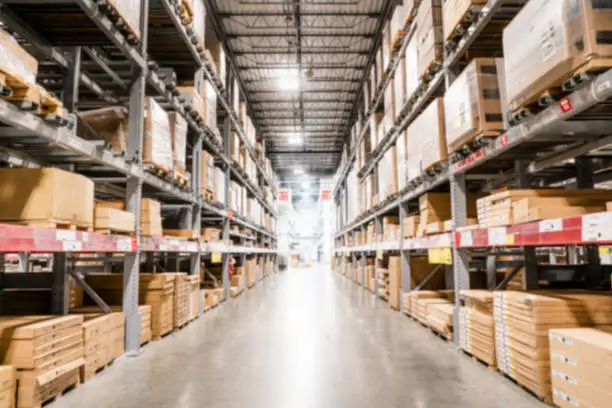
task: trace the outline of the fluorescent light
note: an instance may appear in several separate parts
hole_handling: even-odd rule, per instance
[[[289,142],[292,145],[299,145],[303,143],[303,138],[300,132],[292,132],[287,134]]]
[[[282,69],[278,70],[279,75],[276,81],[277,86],[280,90],[285,91],[296,91],[300,89],[300,74],[298,68],[294,68],[290,69]]]
[[[310,182],[308,181],[303,181],[302,184],[301,183],[303,189],[306,189],[310,187]]]
[[[294,170],[294,174],[303,174],[304,172],[304,170],[302,169],[297,168],[295,169]]]

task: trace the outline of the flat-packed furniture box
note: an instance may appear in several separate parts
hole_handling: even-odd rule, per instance
[[[14,367],[9,365],[0,365],[0,408],[15,408],[16,380],[17,380],[16,371]]]
[[[453,336],[453,314],[455,309],[455,305],[451,303],[435,303],[428,306],[427,325],[434,331],[448,340],[452,340]]]
[[[205,46],[206,50],[210,55],[210,59],[214,63],[216,70],[217,77],[219,84],[223,87],[228,87],[228,84],[225,84],[227,72],[227,64],[225,52],[222,43],[218,40],[214,32],[205,36]]]
[[[135,214],[125,211],[113,208],[96,205],[94,215],[94,228],[96,232],[103,233],[112,233],[116,232],[128,234],[133,234],[135,231]]]
[[[202,98],[204,106],[203,117],[204,121],[204,125],[211,129],[214,132],[217,128],[217,95],[213,86],[208,80],[204,79],[200,87],[200,95]]]
[[[201,239],[207,242],[215,242],[221,240],[221,233],[222,233],[221,229],[213,227],[206,227],[201,229]]]
[[[203,310],[204,311],[208,310],[210,308],[217,306],[219,303],[219,298],[218,296],[213,289],[203,289],[201,290],[204,301]]]
[[[415,36],[417,43],[417,52],[418,76],[422,78],[432,74],[435,70],[440,68],[443,57],[443,36],[441,0],[422,0],[418,9],[416,20],[416,28]]]
[[[376,274],[378,286],[378,292],[375,294],[379,297],[387,301],[389,297],[389,291],[388,293],[389,285],[389,272],[387,266],[376,266]],[[355,275],[357,272],[355,270]]]
[[[160,170],[168,174],[173,170],[173,157],[169,118],[167,113],[152,97],[146,98],[146,104],[144,128],[143,153],[143,164],[151,166],[156,170]]]
[[[31,55],[19,44],[17,40],[4,30],[0,30],[0,47],[3,57],[0,62],[0,71],[15,77],[28,84],[35,84],[38,72],[38,61]]]
[[[173,327],[175,330],[181,328],[190,321],[190,284],[186,273],[176,273],[174,283],[175,284],[174,291],[174,300],[173,311],[174,309]]]
[[[477,215],[479,225],[483,227],[502,226],[517,223],[536,221],[544,218],[551,219],[602,211],[605,211],[606,202],[612,197],[612,191],[599,189],[565,189],[555,188],[553,189],[505,190],[494,193],[477,201]]]
[[[143,198],[141,202],[140,227],[141,236],[162,236],[163,232],[161,214],[161,203],[155,200],[147,198]],[[106,200],[96,202],[96,207],[103,208],[111,208],[121,210],[123,211],[125,207],[125,200]]]
[[[125,315],[121,312],[115,313],[83,314],[84,322],[82,328],[85,364],[80,369],[81,382],[86,382],[95,376],[97,371],[124,354],[125,328]]]
[[[245,265],[245,271],[246,275],[247,287],[250,288],[254,286],[256,282],[255,265],[255,259],[247,259]]]
[[[412,122],[407,131],[407,171],[408,181],[413,180],[422,175],[427,171],[435,170],[436,165],[447,159],[447,147],[445,130],[444,109],[444,102],[442,97],[436,99]]]
[[[0,351],[3,356],[3,363],[13,366],[17,371],[18,386],[17,391],[17,407],[32,408],[37,407],[79,383],[79,369],[84,363],[84,353],[82,329],[83,317],[79,315],[71,315],[62,317],[44,316],[0,317]]]
[[[202,151],[201,159],[202,163],[201,172],[201,188],[200,193],[205,196],[208,194],[212,194],[214,190],[214,159],[213,155],[205,151]]]
[[[54,168],[8,168],[0,170],[0,222],[13,222],[45,227],[54,228],[59,224],[87,228],[93,227],[94,199],[94,183],[86,177],[70,172]]]
[[[230,281],[230,285],[231,287],[244,288],[245,284],[245,277],[243,274],[237,273],[239,274],[233,274],[231,277]]]
[[[187,122],[182,115],[176,112],[169,112],[168,115],[169,126],[171,138],[172,148],[173,168],[174,172],[184,176],[186,169],[186,148],[188,128]]]
[[[543,291],[537,293],[502,291],[494,293],[494,309],[496,344],[496,358],[500,370],[543,399],[548,401],[552,400],[551,367],[549,339],[549,329],[587,327],[612,324],[612,296],[608,293]]]
[[[607,1],[571,0],[530,0],[503,31],[503,46],[509,107],[513,111],[538,101],[541,95],[549,90],[560,88],[566,80],[581,72],[595,71],[611,68],[612,46],[606,38],[612,27],[612,10]]]
[[[395,146],[396,150],[396,155],[397,161],[396,168],[397,174],[396,172],[398,191],[403,191],[407,184],[406,162],[408,149],[407,146],[407,135],[406,131],[401,131],[397,137]]]
[[[138,313],[141,319],[141,327],[140,346],[151,341],[151,306],[147,305],[138,305]],[[82,306],[80,307],[71,307],[70,312],[74,314],[84,314],[96,315],[100,314],[101,309],[97,306]],[[113,313],[122,313],[122,306],[118,305],[109,305]],[[125,330],[125,322],[123,322],[123,330]],[[123,347],[123,343],[122,341],[121,347]]]
[[[419,222],[419,215],[410,215],[405,217],[403,223],[403,227],[404,239],[416,238]]]
[[[465,301],[465,306],[460,307],[459,317],[460,331],[460,348],[493,368],[496,367],[495,324],[493,313],[493,292],[484,290],[462,290],[461,295]]]
[[[391,307],[396,310],[400,310],[400,300],[402,284],[401,257],[397,256],[390,256],[388,263],[388,270],[389,276],[388,280],[389,284],[388,291],[389,295],[388,302]]]
[[[418,315],[420,310],[418,302],[425,299],[441,299],[441,296],[439,292],[430,290],[414,290],[409,293],[409,302],[408,315],[416,319],[417,319],[417,313]]]
[[[440,304],[447,305],[451,304],[447,299],[440,297],[422,297],[417,299],[415,303],[413,303],[412,307],[413,317],[421,323],[425,325],[429,325],[428,319],[429,315],[432,311],[432,306]]]
[[[611,330],[608,326],[605,330],[593,328],[559,329],[553,329],[549,332],[553,396],[553,401],[558,407],[565,408],[585,407],[590,408],[607,407],[612,399],[612,391],[610,387],[612,375],[612,337]]]
[[[459,151],[463,146],[468,145],[480,138],[496,136],[504,129],[504,120],[500,98],[500,87],[497,74],[499,66],[503,68],[503,59],[477,58],[470,63],[456,79],[445,93],[444,104],[446,135],[448,150],[452,152]]]
[[[127,152],[128,111],[127,108],[117,106],[79,112],[79,119],[77,127],[77,135],[82,138],[88,140],[103,140],[108,143],[113,151],[120,152]]]
[[[194,320],[200,316],[200,275],[188,275],[187,280],[189,284],[189,292],[190,290],[189,299],[189,320]]]
[[[370,128],[370,151],[365,153],[371,153],[377,148],[380,141],[384,136],[384,134],[380,135],[379,132],[380,128],[380,124],[385,118],[385,113],[373,113],[370,118],[369,122]]]
[[[141,37],[140,28],[141,0],[109,0],[109,2],[118,16],[122,19],[126,26],[126,30],[128,31],[138,39]]]
[[[394,145],[384,154],[378,165],[377,169],[378,173],[379,189],[378,193],[382,200],[397,193],[398,191],[397,166],[397,153],[396,148]]]
[[[175,282],[176,274],[172,273],[153,274],[140,272],[139,277],[139,305],[151,305],[151,332],[153,340],[158,340],[164,335],[173,330],[174,314],[174,302]],[[91,274],[86,277],[86,281],[107,304],[121,304],[123,297],[123,274],[116,273],[112,274],[101,274]],[[86,299],[86,303],[91,304],[91,299]]]

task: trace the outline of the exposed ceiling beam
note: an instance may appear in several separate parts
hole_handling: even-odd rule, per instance
[[[361,12],[340,12],[311,11],[299,13],[303,16],[308,17],[315,17],[319,16],[324,17],[362,17],[379,18],[381,15],[377,13]],[[233,17],[271,17],[286,16],[286,13],[278,12],[259,12],[242,11],[238,12],[219,13],[219,17],[225,19]],[[266,3],[258,3],[261,5],[266,5]],[[317,3],[309,3],[313,5],[317,5]],[[293,4],[300,4],[294,1]],[[288,2],[287,4],[292,4]]]
[[[302,37],[343,37],[358,38],[371,39],[377,37],[373,34],[342,33],[302,33]],[[280,37],[284,38],[289,37],[294,38],[296,35],[289,33],[249,33],[247,34],[230,34],[226,37],[231,40],[233,39],[246,38],[254,38],[258,37],[267,38],[273,37],[272,38]]]
[[[309,55],[361,55],[368,56],[370,52],[368,51],[362,51],[358,50],[354,51],[323,50],[305,51],[301,53]],[[292,55],[296,52],[292,50],[274,50],[273,52],[267,53],[263,50],[254,50],[252,51],[244,51],[234,52],[234,55],[238,56],[249,55],[261,55],[263,52],[267,55]]]

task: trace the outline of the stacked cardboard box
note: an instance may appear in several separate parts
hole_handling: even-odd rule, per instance
[[[209,309],[218,305],[220,301],[218,296],[213,289],[203,289],[202,291],[201,289],[202,296],[204,300],[203,311],[205,311]]]
[[[24,223],[33,226],[54,227],[58,224],[67,224],[85,228],[93,228],[94,198],[94,183],[84,176],[55,168],[8,168],[0,170],[0,221]]]
[[[125,24],[127,32],[128,31],[138,39],[141,35],[140,30],[140,21],[141,9],[139,0],[110,0],[109,2],[118,16]]]
[[[146,98],[146,107],[144,129],[143,152],[143,160],[144,164],[153,166],[155,169],[159,169],[169,174],[173,169],[173,159],[172,142],[168,114],[152,97]]]
[[[0,368],[0,407],[5,408],[15,408],[16,381],[17,379],[16,375],[16,371],[14,367],[9,365],[2,365]]]
[[[403,229],[404,239],[416,238],[419,224],[419,215],[411,215],[404,218],[403,222],[403,226],[404,230]]]
[[[585,292],[552,292],[532,293],[507,291],[494,293],[494,309],[497,363],[501,371],[532,391],[542,399],[549,401],[552,397],[550,352],[549,347],[549,329],[572,328],[586,326],[608,325],[612,324],[612,297],[608,294],[597,294]]]
[[[189,321],[193,320],[199,317],[200,313],[200,275],[188,275],[187,279],[189,286],[189,299]]]
[[[433,297],[424,296],[416,298],[416,301],[411,305],[412,309],[413,317],[418,321],[425,325],[428,325],[428,317],[431,311],[430,307],[434,305],[441,304],[450,305],[450,302],[444,298],[438,293],[438,297],[431,296]]]
[[[15,77],[19,78],[24,82],[30,84],[35,84],[38,71],[38,61],[23,48],[19,45],[18,41],[5,31],[0,29],[0,48],[2,51],[3,57],[0,63],[0,71],[7,73]]]
[[[88,140],[104,140],[114,152],[127,152],[128,110],[124,107],[108,107],[99,109],[79,112],[79,119],[77,129],[77,135],[82,138]]]
[[[202,158],[201,177],[201,188],[200,193],[205,196],[208,194],[213,193],[214,189],[214,159],[213,155],[205,151],[202,151],[201,158]]]
[[[147,343],[151,340],[151,306],[147,305],[138,305],[138,313],[141,319],[141,326],[140,345]],[[100,308],[97,306],[82,306],[80,307],[71,307],[70,312],[74,314],[81,314],[100,315]],[[120,313],[122,309],[122,306],[116,305],[108,305],[114,313]],[[121,346],[123,348],[123,342]],[[124,321],[123,324],[125,326]]]
[[[591,408],[608,407],[612,398],[612,392],[610,388],[612,375],[612,338],[611,329],[600,330],[591,328],[578,328],[576,329],[554,329],[549,332],[552,376],[553,398],[555,405],[561,408],[569,408],[582,407]]]
[[[3,363],[13,366],[17,371],[18,386],[17,393],[17,407],[37,407],[79,383],[79,369],[84,363],[84,354],[82,328],[84,316],[76,315],[55,318],[48,316],[0,317],[0,351],[3,357]]]
[[[174,318],[174,300],[175,282],[176,274],[169,273],[161,274],[139,273],[139,305],[151,305],[151,332],[153,340],[158,340],[164,335],[172,331]],[[91,274],[86,277],[86,281],[107,304],[121,304],[123,296],[123,274]],[[86,303],[92,301],[88,298]]]
[[[453,335],[453,314],[455,309],[455,305],[447,301],[447,303],[433,303],[427,306],[427,325],[434,331],[449,340],[451,340]]]
[[[188,128],[187,123],[183,116],[176,112],[169,112],[168,115],[169,125],[172,147],[173,168],[174,172],[179,174],[184,175],[186,170],[186,147]]]
[[[176,273],[174,281],[174,295],[173,302],[174,300],[173,309],[174,314],[173,321],[173,327],[175,330],[183,327],[186,323],[190,321],[190,285],[187,274],[183,273]]]
[[[465,306],[461,307],[459,315],[460,329],[460,348],[492,367],[496,367],[495,327],[493,313],[493,292],[480,290],[463,290],[460,295],[465,299]]]
[[[161,205],[158,201],[147,198],[143,198],[141,202],[141,219],[140,223],[141,235],[146,236],[162,236],[163,234],[161,211]],[[109,208],[122,211],[125,209],[125,200],[106,200],[96,202],[96,208]]]
[[[399,310],[400,306],[400,298],[402,285],[401,256],[390,256],[388,262],[388,291],[389,295],[388,300],[390,306],[395,310]]]
[[[388,293],[389,285],[389,272],[388,267],[379,265],[376,269],[376,273],[378,284],[378,289],[377,296],[382,298],[386,300],[389,298],[389,291]]]
[[[250,288],[254,286],[256,282],[255,267],[255,259],[251,258],[253,259],[247,259],[245,265],[245,271],[246,275],[247,287]]]
[[[432,72],[435,65],[441,63],[443,58],[443,38],[442,15],[441,0],[422,0],[418,9],[416,17],[416,25],[417,29],[415,35],[417,44],[418,66],[419,77],[423,77]]]
[[[396,148],[394,145],[384,154],[377,167],[379,184],[379,192],[381,201],[397,193],[398,191],[397,154]]]
[[[218,228],[210,227],[206,227],[201,229],[201,239],[206,242],[216,242],[221,240],[221,236],[222,230]]]
[[[409,299],[408,314],[416,319],[420,309],[419,306],[419,302],[426,299],[440,299],[441,295],[437,291],[423,290],[415,290],[410,292],[409,293]]]
[[[396,241],[400,239],[399,234],[399,217],[393,216],[384,216],[382,222],[383,220],[383,241],[387,242],[388,241]]]
[[[375,264],[374,266],[375,260],[372,258],[368,258],[367,262],[366,271],[366,281],[367,287],[370,292],[375,293],[376,289],[376,269]]]
[[[470,63],[451,85],[445,95],[444,100],[446,135],[449,151],[457,151],[479,137],[494,136],[504,129],[504,120],[502,112],[502,105],[500,99],[500,89],[497,72],[503,68],[503,59],[477,58]]]
[[[511,110],[516,110],[532,102],[537,102],[542,93],[553,88],[559,88],[565,80],[570,78],[581,69],[609,68],[610,46],[592,33],[599,33],[609,31],[612,20],[612,9],[605,7],[595,7],[601,3],[584,0],[568,1],[530,0],[503,31],[503,50],[507,80],[507,98]],[[545,19],[540,16],[550,16]]]
[[[82,329],[85,365],[80,369],[81,382],[85,382],[94,377],[98,371],[117,358],[121,356],[124,352],[125,330],[125,315],[119,311],[119,313],[97,314],[85,314]]]
[[[102,205],[96,205],[94,215],[94,228],[96,232],[107,233],[118,232],[128,234],[133,234],[135,231],[135,214],[115,208],[105,207],[103,203]]]
[[[444,102],[442,97],[435,99],[410,125],[407,131],[407,143],[408,147],[406,163],[407,180],[410,181],[422,176],[425,172],[435,170],[436,166],[447,159],[447,146],[445,130],[444,107]]]
[[[492,194],[477,201],[477,211],[478,223],[482,227],[502,226],[545,219],[552,219],[585,214],[594,212],[605,211],[605,204],[612,196],[612,192],[608,190],[586,189],[531,189],[527,190],[506,190]]]
[[[450,193],[429,193],[419,197],[419,208],[420,212],[419,221],[419,225],[417,231],[417,237],[421,237],[427,235],[439,232],[443,229],[443,221],[451,218],[450,199]],[[438,232],[434,227],[440,225]]]

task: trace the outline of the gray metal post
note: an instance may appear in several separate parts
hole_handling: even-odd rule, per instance
[[[197,204],[193,205],[191,221],[191,229],[199,235],[201,230],[202,209],[201,200],[201,192],[202,182],[201,178],[202,164],[202,147],[203,143],[202,136],[201,134],[196,137],[193,145],[192,158],[192,166],[191,170],[192,176],[192,190],[197,197],[200,197]],[[190,255],[190,267],[189,271],[190,275],[200,275],[201,253],[197,252]],[[203,309],[203,300],[200,296],[200,306],[199,308],[200,314]],[[203,74],[200,69],[196,74],[196,77]]]
[[[364,251],[360,251],[362,252],[359,252],[361,267],[364,278],[364,287],[369,284],[369,276],[367,276],[367,259],[366,252]],[[362,245],[365,238],[366,232],[366,230],[365,225],[362,224],[360,228],[361,230],[362,241]]]
[[[241,253],[240,256],[240,264],[245,270],[246,264],[246,259],[247,261],[246,253]],[[243,280],[244,280],[244,289],[246,290],[248,286],[247,284],[246,275]],[[246,240],[243,238],[240,239],[241,246],[245,246]]]
[[[411,272],[411,251],[404,248],[404,221],[408,214],[408,202],[400,203],[399,211],[400,233],[400,244],[401,266],[401,277],[402,281],[400,291],[400,310],[404,311],[404,294],[410,292],[412,283]]]
[[[222,268],[223,286],[226,292],[226,297],[228,304],[231,299],[230,292],[229,265],[230,254],[224,253],[222,256]],[[231,125],[229,114],[225,118],[223,131],[224,137],[224,153],[226,157],[230,158],[230,147]],[[223,193],[226,206],[229,204],[230,168],[231,164],[228,164],[225,170],[225,190]],[[223,221],[223,225],[222,240],[225,242],[229,241],[230,237],[230,220],[226,217]],[[228,98],[231,98],[231,93],[228,91]]]
[[[380,243],[381,241],[380,237],[381,238],[383,234],[383,224],[382,219],[381,217],[377,215],[374,219],[375,223],[375,236],[376,244]],[[379,287],[378,282],[378,276],[375,282],[375,293],[377,297],[378,295],[378,291]],[[378,257],[376,253],[375,266],[378,267]],[[375,305],[377,304],[375,301]],[[378,247],[378,245],[375,246]]]
[[[0,273],[4,273],[5,271],[5,253],[1,252],[0,253]]]
[[[69,313],[69,282],[67,268],[68,270],[68,255],[65,253],[55,253],[53,256],[52,283],[51,294],[51,312],[55,315],[65,315]]]
[[[19,271],[22,272],[29,272],[30,268],[30,253],[28,252],[23,252],[18,254],[19,258]]]
[[[105,252],[104,269],[104,273],[111,273],[112,271],[112,263],[111,258],[113,257],[113,253],[111,252],[107,252],[106,254]]]
[[[64,70],[64,90],[62,100],[63,104],[69,112],[76,112],[79,98],[79,89],[81,73],[81,46],[76,47],[71,47],[64,52],[64,56],[66,60],[68,69]]]
[[[142,194],[142,180],[138,177],[128,177],[126,188],[126,210],[135,214],[136,220],[136,229],[135,233],[138,245],[136,253],[129,253],[125,255],[123,285],[123,310],[126,319],[125,332],[125,351],[128,356],[137,354],[140,350],[141,318],[138,312],[139,294],[139,277],[140,255],[139,243],[140,239],[140,218]],[[128,158],[142,166],[142,163],[146,79],[147,75],[146,68],[133,65],[133,76],[130,86],[128,141]],[[148,28],[149,0],[142,0],[140,6],[141,15],[140,20],[141,46],[139,50],[141,55],[146,55],[148,46]]]
[[[452,239],[454,288],[455,294],[455,308],[453,321],[454,343],[458,348],[460,344],[460,323],[459,314],[461,303],[460,298],[462,290],[470,288],[469,264],[469,252],[465,249],[457,248],[455,241],[455,233],[457,228],[467,225],[467,195],[465,177],[464,175],[451,175],[450,181],[451,201],[451,210],[453,222]]]
[[[522,247],[525,269],[524,267],[523,280],[523,289],[528,290],[534,290],[539,287],[538,278],[538,267],[535,247]],[[524,160],[516,160],[515,164],[516,184],[518,189],[530,189],[530,181],[526,169],[528,165],[528,162]]]

